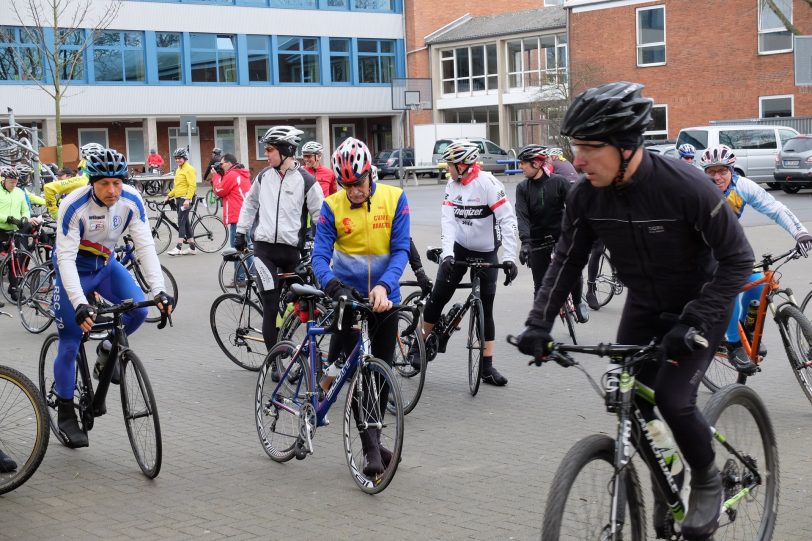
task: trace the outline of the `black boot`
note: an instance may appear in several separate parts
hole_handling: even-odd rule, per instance
[[[11,473],[17,469],[17,465],[15,461],[7,455],[0,449],[0,473]]]
[[[380,441],[381,433],[381,429],[374,429],[375,433],[375,437],[384,468],[388,468],[392,458],[392,452],[381,445]]]
[[[594,282],[588,282],[588,288],[585,297],[585,299],[589,308],[596,311],[600,309],[600,304],[597,298],[596,293],[596,286]]]
[[[385,469],[377,439],[377,435],[373,431],[376,429],[368,429],[359,432],[366,463],[363,469],[364,476],[373,477],[382,474]]]
[[[66,445],[71,448],[88,447],[88,438],[86,433],[80,428],[74,407],[73,399],[66,400],[58,398],[58,427],[60,432],[66,440]]]
[[[691,477],[691,489],[686,517],[682,525],[682,531],[684,539],[696,541],[709,539],[717,529],[718,525],[722,502],[722,486],[720,473],[714,462],[702,469],[693,469]]]

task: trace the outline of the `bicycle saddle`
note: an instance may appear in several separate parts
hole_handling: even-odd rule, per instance
[[[233,248],[227,248],[221,251],[221,255],[225,261],[235,261],[239,260],[240,256],[240,252]]]
[[[291,290],[297,298],[302,297],[313,297],[322,298],[326,296],[324,292],[312,286],[301,284],[291,284]]]
[[[433,262],[439,264],[440,262],[440,256],[442,252],[442,248],[429,248],[426,253],[428,259]]]

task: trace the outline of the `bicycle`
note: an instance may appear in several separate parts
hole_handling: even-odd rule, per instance
[[[34,334],[41,333],[49,327],[55,318],[52,306],[52,300],[55,282],[55,274],[52,261],[48,260],[43,264],[29,270],[26,274],[17,290],[17,306],[20,316],[21,323],[26,330]]]
[[[19,286],[29,269],[34,267],[37,263],[33,255],[25,249],[17,246],[17,238],[31,237],[31,235],[21,233],[17,231],[12,231],[8,243],[7,247],[0,262],[0,291],[5,301],[11,304],[17,304],[17,293]]]
[[[556,345],[548,358],[565,367],[575,366],[584,373],[594,389],[603,399],[608,412],[618,417],[616,438],[603,434],[591,435],[576,443],[566,454],[557,470],[550,488],[542,528],[542,539],[553,541],[560,539],[646,540],[646,520],[640,478],[632,458],[638,454],[650,472],[654,488],[667,503],[661,537],[674,540],[683,539],[675,525],[685,518],[686,503],[663,452],[656,446],[648,424],[637,404],[638,399],[655,405],[654,391],[634,378],[635,369],[644,362],[663,362],[662,350],[653,342],[646,346],[600,344],[596,346]],[[750,387],[732,384],[713,395],[703,411],[710,426],[717,464],[721,472],[724,500],[719,527],[714,536],[717,541],[731,537],[770,540],[776,521],[779,493],[779,469],[777,442],[769,416],[760,398]],[[589,374],[569,353],[581,353],[610,358],[610,364],[600,387]],[[516,346],[516,338],[508,335],[508,342]],[[542,365],[543,360],[535,359],[530,364]]]
[[[151,293],[151,288],[146,278],[141,264],[136,256],[134,243],[131,236],[128,234],[122,237],[124,245],[115,248],[116,257],[123,266],[132,274],[145,296],[149,297]],[[166,292],[174,298],[175,302],[173,310],[177,308],[179,293],[177,283],[173,275],[162,263],[160,267],[163,275],[165,288]],[[159,322],[161,319],[161,311],[156,307],[150,313],[145,321],[151,323]]]
[[[577,322],[576,309],[571,293],[569,293],[564,303],[559,310],[559,316],[563,324],[566,325],[568,332],[572,340],[573,344],[577,344],[575,330],[575,326]],[[556,242],[551,235],[547,235],[542,244],[530,248],[531,253],[537,251],[546,250],[550,251],[552,256],[552,252]]]
[[[207,210],[208,214],[215,215],[218,211],[220,207],[220,199],[214,192],[213,188],[209,188],[203,201],[204,206]]]
[[[764,359],[759,353],[768,306],[778,327],[789,362],[794,374],[807,398],[812,402],[812,324],[804,315],[802,309],[798,307],[791,289],[780,287],[778,269],[790,261],[802,257],[795,248],[775,257],[768,253],[763,255],[761,262],[756,265],[755,270],[764,273],[764,277],[745,284],[743,291],[764,284],[752,332],[747,329],[739,321],[739,338],[746,353],[753,363],[760,367]],[[728,358],[728,352],[726,346],[721,346],[715,355],[702,380],[703,384],[713,392],[726,385],[734,383],[745,384],[749,375],[737,371]],[[781,301],[776,304],[776,297]]]
[[[308,316],[306,336],[299,345],[286,341],[277,343],[270,352],[259,374],[255,397],[255,417],[259,439],[266,453],[276,462],[285,462],[294,457],[301,460],[313,453],[313,440],[317,427],[326,425],[325,417],[346,383],[350,381],[343,417],[343,440],[345,455],[352,478],[361,490],[370,494],[379,493],[387,487],[395,475],[399,463],[403,437],[403,409],[402,400],[391,368],[383,361],[371,356],[367,317],[372,313],[371,305],[343,298],[334,304],[337,326],[340,331],[345,307],[351,307],[358,321],[357,342],[327,391],[322,393],[317,381],[317,367],[323,361],[315,338],[331,331],[328,327],[316,325],[316,302],[325,298],[325,293],[311,286],[295,284],[290,287],[298,301],[306,306]],[[376,475],[363,473],[364,456],[359,444],[359,430],[376,430],[375,435],[383,448],[392,454],[384,462],[385,471]],[[273,382],[269,375],[274,364],[284,366],[279,382]],[[414,311],[414,307],[393,306],[394,311]],[[386,410],[393,412],[387,417],[383,416]],[[354,417],[356,430],[350,425]]]
[[[220,252],[223,259],[218,270],[218,283],[223,293],[229,293],[229,289],[233,289],[236,293],[240,294],[247,289],[248,283],[246,279],[238,280],[236,278],[239,269],[245,278],[250,274],[256,278],[256,269],[253,260],[253,250],[248,249],[242,253],[233,248],[228,247]],[[250,290],[253,295],[253,299],[259,302],[259,295],[256,286],[256,282],[253,281],[254,288]],[[247,262],[251,260],[250,264]]]
[[[27,481],[36,471],[41,463],[47,450],[49,439],[48,419],[42,398],[36,386],[30,379],[20,372],[7,366],[0,365],[0,450],[16,463],[16,467],[8,471],[0,471],[0,494],[4,494],[17,488]],[[10,314],[0,311],[0,315],[12,318]]]
[[[608,251],[604,250],[600,257],[598,265],[598,270],[595,281],[595,293],[600,307],[606,306],[611,301],[614,296],[623,294],[624,285],[619,278],[616,269],[612,263]]]
[[[201,199],[196,196],[191,207],[192,236],[196,245],[202,252],[213,253],[223,248],[228,240],[228,227],[216,216],[208,214],[199,214],[197,210]],[[158,216],[149,216],[157,254],[163,253],[172,243],[173,236],[172,229],[179,233],[178,225],[168,215],[166,208],[169,203],[154,201],[145,201],[146,205],[152,210],[158,213]]]
[[[464,303],[455,303],[446,314],[441,316],[430,333],[425,338],[426,360],[430,362],[436,358],[437,353],[445,353],[447,344],[452,334],[459,329],[458,325],[467,312],[471,310],[469,321],[468,339],[466,345],[468,352],[468,370],[469,390],[472,396],[477,394],[482,376],[482,359],[484,352],[484,317],[482,304],[480,296],[481,286],[481,271],[492,268],[505,269],[504,264],[499,263],[455,261],[454,265],[471,269],[471,282],[458,284],[457,289],[472,289]],[[432,248],[427,251],[427,259],[439,264],[439,259],[442,248]]]
[[[404,404],[404,415],[409,414],[416,406],[421,396],[425,381],[427,365],[426,350],[425,342],[422,331],[422,315],[425,299],[429,293],[418,290],[411,293],[401,301],[401,306],[411,306],[417,310],[413,313],[402,311],[398,313],[398,328],[395,351],[392,368],[400,389]],[[400,287],[419,287],[419,283],[415,281],[400,281]],[[417,324],[413,322],[416,314],[418,319]]]
[[[120,365],[120,390],[123,415],[128,436],[136,461],[145,476],[153,480],[159,474],[162,461],[162,445],[160,424],[155,397],[143,363],[129,346],[127,337],[121,317],[123,313],[137,308],[158,306],[154,299],[138,302],[128,299],[116,305],[97,308],[96,316],[112,315],[112,323],[95,324],[90,333],[84,333],[77,357],[75,375],[74,406],[78,411],[78,417],[81,428],[86,434],[93,428],[95,418],[107,414],[106,399],[116,365]],[[58,440],[64,445],[67,441],[58,428],[57,397],[54,378],[54,364],[58,347],[58,334],[51,334],[44,340],[39,359],[39,387],[47,407],[52,431]],[[93,384],[84,345],[89,339],[106,339],[107,334],[98,335],[98,331],[111,330],[112,334],[109,338],[113,345],[95,390]],[[157,328],[163,329],[167,322],[171,323],[169,316],[164,315]]]

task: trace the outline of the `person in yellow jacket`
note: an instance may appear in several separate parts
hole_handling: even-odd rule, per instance
[[[174,179],[174,187],[166,196],[165,203],[171,198],[175,198],[178,212],[178,242],[175,248],[166,253],[171,256],[186,255],[196,255],[196,248],[193,237],[189,215],[197,187],[197,177],[196,170],[188,163],[189,155],[188,151],[184,146],[176,150],[173,155],[177,166]],[[189,248],[183,248],[182,244],[188,244]]]
[[[43,186],[44,203],[47,208],[49,213],[53,219],[57,220],[58,208],[59,203],[63,197],[74,190],[86,186],[88,182],[88,178],[83,172],[77,176],[68,178],[61,180],[56,180],[48,183]]]

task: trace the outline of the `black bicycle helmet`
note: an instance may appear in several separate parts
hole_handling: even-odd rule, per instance
[[[106,149],[103,151],[90,155],[87,161],[86,170],[91,183],[102,178],[118,178],[125,180],[129,177],[127,160],[122,154],[113,149]]]
[[[605,141],[622,148],[636,148],[642,144],[642,136],[651,122],[652,100],[641,95],[644,85],[622,81],[603,85],[589,89],[577,96],[565,114],[561,129],[561,134],[575,139]],[[639,142],[635,146],[630,146],[635,141]]]
[[[517,155],[517,159],[520,161],[531,162],[535,160],[542,160],[549,157],[548,147],[536,144],[529,144],[522,148]]]
[[[175,150],[173,154],[174,159],[175,158],[182,158],[188,161],[189,157],[189,153],[186,147],[180,147]]]

